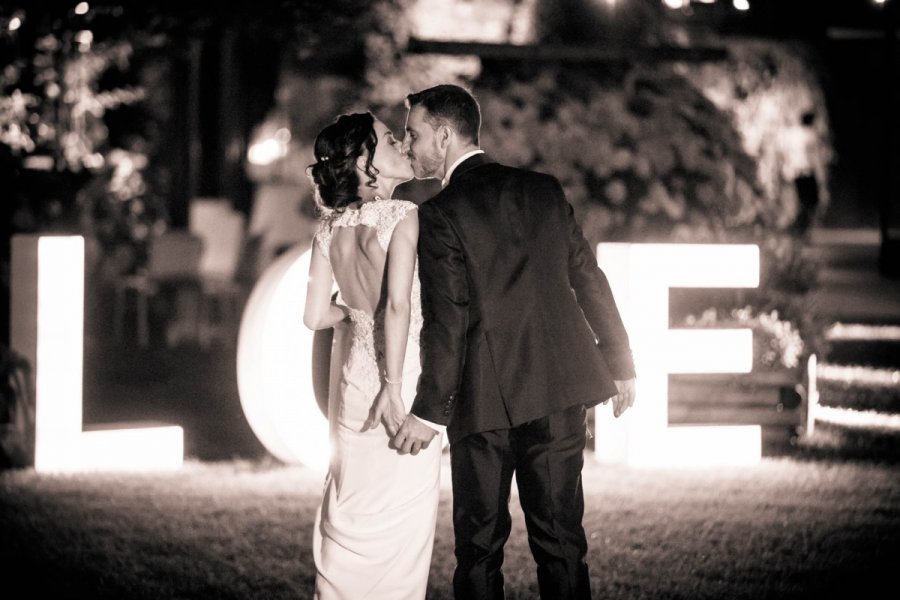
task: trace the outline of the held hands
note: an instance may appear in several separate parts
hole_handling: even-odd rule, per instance
[[[614,382],[618,390],[618,394],[612,398],[613,402],[614,416],[617,418],[623,414],[627,408],[633,406],[636,393],[635,384],[635,378],[627,380],[615,380]]]
[[[399,391],[399,386],[385,382],[370,410],[369,415],[362,428],[363,432],[377,427],[379,423],[383,423],[390,436],[395,436],[406,416],[406,410]]]
[[[437,431],[426,425],[419,420],[413,414],[408,415],[397,433],[391,441],[391,447],[395,448],[400,454],[411,454],[416,455],[421,450],[427,448],[433,438],[437,435]]]

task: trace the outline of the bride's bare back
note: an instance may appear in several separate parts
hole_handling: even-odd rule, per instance
[[[315,251],[311,263],[305,320],[310,324],[323,323],[325,327],[333,325],[326,317],[333,283],[337,283],[341,298],[340,303],[350,308],[351,319],[358,320],[363,313],[369,320],[376,319],[386,303],[410,305],[411,293],[418,303],[418,281],[415,275],[415,249],[418,230],[416,218],[408,219],[408,215],[416,209],[415,203],[399,200],[379,200],[325,215],[315,238]],[[420,312],[417,305],[413,313]]]
[[[351,308],[364,311],[370,316],[374,315],[385,291],[383,284],[387,253],[379,243],[377,230],[368,226],[335,227],[329,250],[331,264],[335,280],[345,304]]]

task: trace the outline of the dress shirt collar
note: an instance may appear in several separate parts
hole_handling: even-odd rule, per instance
[[[457,166],[467,159],[478,154],[483,154],[484,150],[480,149],[476,149],[460,156],[450,167],[447,171],[441,183],[442,188],[448,184],[453,173]]]

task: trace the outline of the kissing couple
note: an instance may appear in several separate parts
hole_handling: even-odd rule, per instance
[[[341,368],[336,408],[330,412],[332,456],[313,535],[317,599],[425,599],[437,516],[443,436],[449,439],[455,544],[454,597],[460,600],[504,598],[503,551],[512,526],[508,503],[514,473],[542,599],[590,599],[581,475],[586,437],[586,408],[612,400],[615,417],[634,404],[634,368],[627,334],[605,275],[600,269],[558,181],[550,175],[497,164],[480,149],[481,110],[474,96],[461,86],[441,85],[408,95],[405,133],[402,142],[372,113],[344,114],[320,132],[314,144],[315,163],[309,169],[322,215],[313,243],[304,321],[311,330],[329,328],[349,318],[351,343]],[[421,205],[392,197],[395,186],[413,178],[441,178],[442,190]]]

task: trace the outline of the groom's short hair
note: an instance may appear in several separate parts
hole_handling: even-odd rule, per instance
[[[460,86],[449,84],[443,84],[417,92],[409,94],[405,102],[409,108],[418,105],[423,106],[427,112],[425,120],[435,128],[442,124],[450,125],[463,137],[478,145],[481,122],[481,112],[477,101],[471,93]]]

